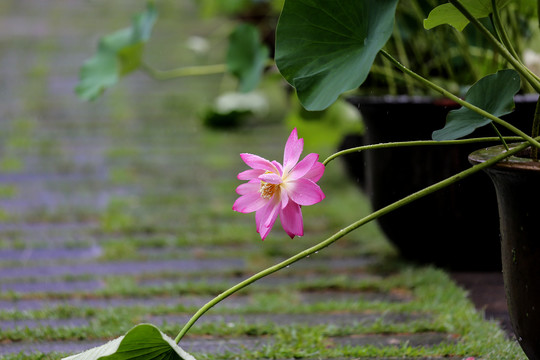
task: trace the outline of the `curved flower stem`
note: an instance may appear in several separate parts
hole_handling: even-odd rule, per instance
[[[168,80],[180,77],[195,76],[208,75],[221,74],[227,72],[227,65],[225,64],[206,65],[198,66],[192,66],[182,67],[165,71],[161,70],[157,70],[145,63],[141,64],[142,69],[155,79],[160,80]]]
[[[445,89],[426,79],[402,65],[402,64],[384,50],[380,50],[380,53],[388,59],[403,72],[419,81],[426,86],[438,92],[444,96],[465,107],[479,114],[508,129],[525,140],[529,142],[534,146],[540,148],[540,142],[539,142],[514,126],[484,110],[468,102],[461,99]]]
[[[537,76],[533,75],[527,68],[506,49],[506,47],[497,40],[486,27],[481,24],[463,5],[459,0],[449,0],[449,2],[463,14],[477,29],[481,31],[488,41],[494,45],[504,58],[526,79],[535,90],[535,91],[540,93],[540,81]]]
[[[405,141],[401,142],[380,143],[360,146],[343,150],[333,154],[323,161],[323,164],[326,165],[337,157],[366,150],[371,150],[388,148],[401,147],[424,146],[451,145],[469,144],[473,143],[501,141],[501,137],[485,137],[483,138],[476,138],[457,140],[440,141],[428,140]],[[523,139],[520,137],[505,137],[504,140],[513,141],[518,141]]]
[[[354,230],[380,217],[405,205],[441,189],[450,185],[494,164],[499,161],[520,151],[530,145],[528,141],[516,147],[497,156],[483,163],[474,166],[446,179],[412,194],[387,206],[376,211],[344,228],[322,242],[299,253],[250,277],[225,291],[210,301],[198,310],[186,324],[175,339],[176,344],[180,341],[199,318],[214,306],[229,296],[233,294],[256,281],[261,279],[300,260],[323,249]]]

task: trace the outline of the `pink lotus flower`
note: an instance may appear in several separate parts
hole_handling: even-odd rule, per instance
[[[314,204],[323,200],[325,195],[316,183],[323,175],[325,167],[322,163],[318,161],[319,155],[314,153],[307,154],[299,163],[300,156],[303,150],[303,139],[299,139],[295,128],[291,133],[285,146],[283,165],[276,161],[269,161],[256,155],[245,153],[240,155],[242,159],[251,169],[238,174],[238,180],[249,180],[237,187],[236,191],[240,196],[233,205],[233,210],[244,213],[255,212],[256,226],[262,240],[264,240],[272,228],[278,216],[286,233],[292,238],[303,235],[303,221],[301,206]]]

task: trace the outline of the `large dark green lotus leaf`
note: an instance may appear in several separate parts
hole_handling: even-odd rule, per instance
[[[76,87],[75,91],[80,98],[86,100],[92,100],[96,98],[106,89],[116,84],[121,77],[128,74],[137,69],[140,65],[145,44],[150,36],[153,25],[157,17],[157,12],[153,4],[149,2],[145,11],[139,14],[134,18],[132,26],[112,33],[101,38],[98,47],[96,54],[85,62],[81,68],[79,76],[79,82]]]
[[[183,350],[171,339],[154,326],[149,324],[141,324],[131,329],[126,335],[113,340],[106,344],[63,359],[64,360],[131,360],[135,359],[144,360],[195,360],[195,358]]]
[[[229,48],[227,54],[227,63],[228,71],[237,77],[240,83],[239,92],[249,92],[255,89],[258,85],[262,76],[264,68],[269,56],[269,49],[261,42],[259,31],[253,25],[245,24],[241,24],[234,30],[229,39]]]
[[[323,110],[332,104],[340,94],[358,87],[364,82],[370,70],[376,55],[385,44],[392,33],[397,0],[286,0],[278,24],[276,34],[276,63],[282,75],[296,90],[299,98],[304,107],[309,110]]]
[[[481,79],[470,88],[466,95],[465,100],[470,103],[498,117],[509,113],[514,110],[514,97],[521,87],[519,74],[515,70],[507,69],[487,76]],[[477,128],[487,125],[491,120],[465,107],[461,107],[460,109],[454,110],[448,114],[446,124],[444,128],[433,132],[432,137],[436,141],[449,140],[454,140],[470,134]]]
[[[424,20],[424,26],[426,29],[430,29],[440,25],[447,24],[452,26],[458,30],[461,31],[468,25],[469,21],[461,12],[450,3],[446,3],[438,6],[431,11],[427,19]],[[462,0],[462,3],[469,12],[476,18],[480,18],[487,17],[492,11],[492,7],[491,0]],[[497,0],[497,4],[499,8],[506,6],[511,0]]]

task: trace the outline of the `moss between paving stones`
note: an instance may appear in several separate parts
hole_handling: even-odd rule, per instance
[[[407,302],[408,309],[398,309],[406,313],[429,313],[434,317],[427,322],[398,324],[392,323],[388,324],[378,323],[367,326],[336,326],[332,323],[327,326],[276,326],[272,324],[251,325],[240,322],[231,328],[222,323],[196,326],[188,339],[195,340],[197,336],[228,337],[236,337],[244,335],[273,337],[272,348],[276,355],[295,352],[299,357],[304,350],[291,349],[290,341],[283,344],[278,339],[289,339],[284,334],[303,334],[303,341],[318,353],[331,357],[338,353],[349,356],[383,356],[397,356],[405,354],[409,356],[453,355],[480,354],[511,345],[495,324],[485,322],[466,299],[463,292],[459,289],[439,270],[431,269],[403,268],[401,272],[387,279],[387,286],[395,286],[398,282],[401,288],[410,290],[413,298]],[[77,329],[57,327],[12,332],[4,331],[5,336],[12,337],[14,341],[23,337],[46,341],[84,337],[107,337],[107,333],[120,333],[131,324],[122,320],[122,310],[114,316],[115,311],[103,311],[102,320],[95,320],[92,328],[81,327]],[[428,336],[434,330],[441,334],[438,338],[449,338],[453,340],[443,344],[436,344],[426,348],[418,348],[410,344],[406,346],[393,346],[383,349],[379,346],[359,344],[358,334],[383,334],[378,338],[379,344],[384,337],[389,341],[400,334],[414,332]],[[349,345],[341,346],[337,349],[328,347],[327,343],[322,347],[311,341],[322,338],[332,342],[334,337],[340,337],[342,343],[348,339]],[[264,347],[243,353],[242,358],[257,358],[270,350]],[[325,302],[325,314],[343,310],[343,306]],[[136,319],[143,315],[144,308],[126,309]],[[178,324],[167,324],[161,328],[172,334],[177,330]],[[298,310],[315,315],[322,309],[315,310],[298,306]],[[368,306],[363,310],[372,312],[381,311],[375,307],[370,310]],[[490,334],[487,338],[480,339],[476,336]],[[250,313],[257,311],[257,307],[251,307]],[[264,307],[258,312],[269,313]],[[161,309],[164,313],[172,309]],[[387,304],[390,310],[393,304]],[[102,329],[102,335],[97,329]],[[356,308],[351,304],[350,309]]]

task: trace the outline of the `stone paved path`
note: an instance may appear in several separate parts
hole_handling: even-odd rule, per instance
[[[172,336],[196,309],[227,287],[289,255],[347,224],[341,208],[328,218],[306,208],[306,238],[284,243],[281,232],[262,243],[255,237],[252,217],[231,213],[237,171],[244,170],[238,156],[239,152],[255,152],[279,159],[287,130],[280,121],[269,121],[236,131],[218,132],[203,129],[197,116],[230,80],[220,76],[158,83],[137,72],[94,103],[80,102],[73,93],[80,64],[93,53],[99,35],[126,25],[135,8],[142,8],[144,1],[6,0],[0,4],[0,357],[18,354],[67,354],[81,351],[121,335],[136,323],[153,322]],[[433,310],[422,312],[423,300],[415,292],[414,275],[394,275],[387,258],[392,251],[364,249],[359,245],[383,240],[375,227],[368,232],[260,282],[249,291],[225,300],[218,311],[205,316],[181,345],[191,352],[211,354],[235,353],[272,348],[285,328],[325,326],[329,335],[323,341],[328,350],[368,347],[413,349],[461,342],[464,335],[438,326],[437,299],[426,307]],[[179,61],[196,62],[195,56],[177,43],[187,40],[176,33],[179,17],[190,31],[202,35],[219,33],[220,24],[197,20],[191,0],[175,3],[155,31],[158,41],[149,45],[148,58],[159,67],[171,68]],[[346,200],[358,195],[354,186],[335,186],[335,192]],[[464,355],[444,354],[444,359],[462,359]],[[348,200],[365,212],[365,204]],[[316,354],[302,354],[308,358],[318,358]],[[395,276],[404,283],[392,283]]]

